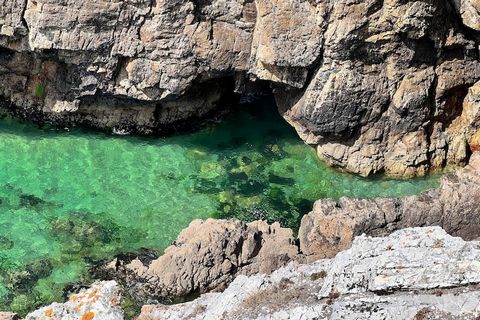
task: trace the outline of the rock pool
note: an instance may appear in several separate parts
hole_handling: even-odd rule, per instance
[[[57,130],[22,124],[7,118],[0,120],[0,309],[24,313],[39,305],[63,299],[63,290],[67,284],[88,281],[88,268],[97,261],[111,257],[117,254],[146,248],[161,251],[174,240],[179,231],[193,219],[210,217],[277,220],[290,227],[297,226],[301,215],[308,212],[314,200],[321,198],[399,196],[418,193],[438,185],[438,176],[403,181],[380,178],[366,179],[330,170],[317,159],[314,150],[304,144],[276,112],[271,102],[263,101],[240,106],[243,110],[230,116],[222,123],[194,133],[165,138],[116,136],[79,130]]]

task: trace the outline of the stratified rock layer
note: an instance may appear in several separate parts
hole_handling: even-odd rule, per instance
[[[480,290],[476,284],[480,282],[480,242],[469,242],[447,235],[440,227],[415,228],[398,231],[385,238],[357,237],[353,243],[352,248],[339,254],[333,260],[323,260],[303,265],[293,263],[269,275],[239,276],[223,293],[208,293],[191,302],[177,305],[158,305],[144,306],[138,320],[203,319],[355,319],[396,319],[475,319],[480,309]]]
[[[208,1],[172,0],[158,1],[148,0],[128,1],[28,0],[14,1],[0,0],[0,96],[5,106],[14,114],[37,121],[65,125],[79,124],[121,132],[161,133],[188,127],[221,111],[232,91],[244,93],[255,92],[269,84],[277,100],[282,114],[297,130],[303,139],[317,148],[319,156],[331,165],[364,175],[383,171],[390,175],[410,176],[423,174],[431,169],[466,163],[471,151],[480,148],[480,114],[478,109],[480,69],[478,48],[479,44],[480,16],[477,2],[469,0],[404,1],[400,0],[334,0],[316,1],[294,0],[218,0]]]
[[[408,227],[437,225],[442,227],[449,233],[470,240],[480,237],[480,195],[477,190],[480,185],[480,153],[473,153],[469,165],[453,174],[448,174],[442,177],[440,188],[431,190],[416,196],[401,198],[378,198],[370,200],[363,200],[343,198],[339,201],[327,200],[319,200],[315,203],[313,211],[303,217],[299,233],[301,251],[312,260],[319,258],[332,257],[338,252],[350,248],[353,238],[364,233],[371,235],[386,235],[396,230]]]

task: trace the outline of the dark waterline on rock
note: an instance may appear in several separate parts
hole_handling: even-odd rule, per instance
[[[316,199],[346,196],[363,198],[400,196],[418,193],[438,185],[438,176],[401,181],[381,178],[366,179],[333,171],[318,160],[313,149],[305,145],[277,113],[271,100],[241,105],[241,112],[232,115],[221,124],[194,133],[165,138],[151,137],[119,137],[79,130],[68,131],[41,129],[9,119],[0,120],[0,309],[23,313],[39,305],[62,300],[63,289],[70,283],[88,281],[87,269],[96,261],[109,258],[117,254],[146,248],[161,251],[172,242],[180,231],[196,218],[238,218],[244,220],[264,219],[295,228],[303,214],[307,213]]]

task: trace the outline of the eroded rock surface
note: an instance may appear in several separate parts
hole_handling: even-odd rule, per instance
[[[9,312],[0,312],[0,320],[19,320],[20,318],[17,314]]]
[[[113,281],[95,282],[88,290],[83,290],[77,294],[71,295],[66,303],[55,303],[37,310],[27,315],[25,320],[75,320],[79,319],[84,320],[120,320],[124,318],[123,312],[120,306],[121,298],[120,287]]]
[[[173,305],[157,304],[144,305],[137,320],[226,319],[350,319],[354,320],[367,319],[380,320],[441,319],[476,320],[480,311],[480,241],[466,241],[458,237],[452,237],[439,227],[424,227],[399,230],[386,237],[372,237],[363,235],[355,238],[350,249],[340,252],[336,257],[303,264],[294,261],[269,274],[240,275],[222,292],[212,292],[204,294],[192,301]],[[90,319],[122,320],[124,316],[120,306],[121,297],[118,285],[113,281],[95,283],[89,288],[71,296],[65,304],[56,303],[30,313],[25,319]]]
[[[115,279],[125,284],[131,296],[140,301],[155,299],[159,301],[170,301],[196,293],[221,290],[238,276],[271,272],[293,260],[305,262],[334,257],[337,253],[350,247],[354,238],[363,234],[378,236],[386,236],[399,229],[420,226],[442,226],[448,233],[470,240],[480,237],[480,197],[477,191],[480,184],[480,152],[472,155],[469,165],[443,177],[440,187],[415,196],[393,199],[381,199],[363,200],[344,198],[338,202],[326,199],[317,201],[312,212],[302,218],[297,242],[294,238],[292,230],[280,227],[278,223],[269,226],[264,220],[248,223],[232,220],[219,220],[195,221],[181,233],[172,246],[159,258],[144,259],[140,257],[120,258],[112,262],[101,265],[94,270],[99,278]]]
[[[364,175],[385,171],[389,175],[420,175],[434,168],[467,163],[471,150],[479,148],[478,82],[480,78],[479,47],[480,18],[477,0],[386,1],[335,0],[317,1],[295,0],[222,0],[204,1],[176,0],[100,1],[46,0],[4,1],[0,1],[0,93],[5,107],[18,116],[59,125],[83,125],[123,132],[160,133],[192,126],[199,120],[211,117],[225,108],[226,100],[233,90],[243,93],[254,92],[268,83],[276,97],[282,114],[297,130],[303,139],[317,148],[319,156],[331,165]]]
[[[386,235],[396,230],[408,227],[437,225],[442,227],[449,233],[470,240],[480,237],[480,195],[477,190],[480,185],[480,153],[473,153],[469,165],[452,174],[448,174],[441,178],[441,187],[423,193],[419,195],[400,198],[378,198],[370,200],[362,200],[346,198],[336,201],[323,199],[316,202],[312,212],[302,218],[299,234],[301,251],[311,259],[332,257],[340,251],[349,248],[354,238],[364,233],[377,236]]]
[[[480,280],[480,271],[478,261],[480,257],[480,243],[476,241],[469,242],[450,236],[439,227],[404,229],[384,238],[357,237],[353,243],[352,248],[339,254],[333,260],[321,260],[308,264],[301,265],[293,263],[269,275],[239,276],[223,293],[208,293],[191,302],[175,305],[149,305],[143,307],[139,320],[156,319],[351,319],[475,319],[480,311],[480,290],[477,284]]]
[[[256,221],[247,224],[236,220],[217,220],[209,219],[205,221],[197,220],[193,221],[190,226],[182,231],[172,246],[166,249],[164,254],[159,258],[152,261],[144,262],[138,258],[128,261],[117,260],[100,267],[96,271],[99,275],[112,277],[122,282],[133,297],[140,301],[146,301],[150,299],[166,299],[184,296],[191,294],[223,289],[229,283],[239,274],[245,274],[268,273],[279,268],[298,256],[298,247],[295,243],[292,230],[280,227],[278,223],[270,225],[263,221]]]

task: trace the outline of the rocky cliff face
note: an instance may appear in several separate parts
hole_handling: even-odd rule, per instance
[[[149,134],[168,131],[193,124],[195,119],[209,118],[220,110],[231,92],[251,93],[268,86],[277,99],[281,113],[294,126],[305,141],[317,148],[319,156],[331,165],[364,175],[384,171],[391,175],[418,175],[434,168],[465,163],[471,151],[480,148],[479,115],[478,109],[480,68],[478,51],[480,23],[479,4],[473,0],[430,0],[426,1],[376,0],[281,0],[161,0],[104,0],[94,1],[52,0],[0,0],[0,97],[12,113],[38,121],[66,125],[77,124]]]

